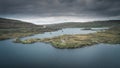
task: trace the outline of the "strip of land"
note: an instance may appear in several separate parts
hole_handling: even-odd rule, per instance
[[[0,18],[0,40],[10,39],[17,38],[13,41],[17,43],[29,44],[37,42],[43,42],[52,44],[54,47],[59,48],[75,48],[87,46],[90,46],[94,44],[104,43],[115,44],[120,44],[120,20],[115,20],[99,21],[88,22],[84,23],[76,22],[63,23],[59,24],[43,25],[36,25],[31,23],[15,20],[10,19]],[[109,27],[110,29],[103,31],[95,33],[88,34],[84,34],[68,35],[64,35],[51,38],[39,39],[41,38],[30,39],[24,40],[20,40],[21,37],[24,37],[36,34],[47,32],[54,31],[64,28],[81,28],[81,27],[83,28],[84,26],[85,30],[88,30],[94,27]]]
[[[97,27],[112,27],[117,25],[118,27],[120,24],[120,20],[114,20],[98,21],[88,22],[84,23],[78,22],[69,22],[57,24],[45,25],[37,25],[27,22],[20,21],[18,20],[14,20],[10,19],[0,18],[0,40],[3,40],[15,38],[19,38],[29,36],[36,34],[40,34],[41,33],[54,31],[59,30],[65,28],[82,28],[80,27],[88,29],[90,28]]]
[[[90,46],[96,44],[102,43],[115,44],[120,44],[120,30],[119,26],[117,27],[118,26],[114,27],[113,27],[107,30],[95,33],[87,34],[82,34],[68,35],[64,35],[51,38],[39,39],[40,38],[30,39],[24,40],[16,39],[14,42],[18,43],[29,44],[37,42],[43,42],[52,44],[53,47],[54,45],[54,47],[63,49],[66,48],[77,48],[81,47]]]
[[[36,34],[40,34],[41,33],[55,31],[60,29],[56,28],[47,27],[44,25],[37,25],[27,22],[20,21],[18,20],[14,20],[10,19],[0,18],[0,40],[4,40],[8,39],[19,38],[29,36]]]

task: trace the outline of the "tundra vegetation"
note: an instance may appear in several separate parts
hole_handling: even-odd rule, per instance
[[[49,27],[44,27],[44,25],[37,25],[30,23],[21,21],[8,19],[0,18],[0,40],[2,40],[14,38],[19,38],[29,36],[36,34],[47,32],[59,30],[56,28],[49,28],[51,27],[47,28]]]
[[[57,24],[45,25],[36,25],[31,23],[15,20],[0,18],[0,40],[10,39],[13,38],[17,38],[13,41],[17,43],[29,44],[37,42],[42,42],[51,43],[54,47],[59,48],[75,48],[87,46],[90,46],[94,44],[103,43],[116,44],[120,44],[120,20],[114,20],[100,21],[88,22],[84,23],[76,22],[73,23],[73,22]],[[68,35],[64,35],[51,38],[39,39],[39,38],[23,40],[20,40],[21,37],[24,37],[36,34],[47,32],[54,31],[64,28],[77,28],[75,27],[79,28],[83,27],[86,29],[84,30],[89,30],[93,27],[107,27],[111,28],[100,32],[88,34],[82,34]]]
[[[14,38],[19,38],[29,36],[36,34],[47,32],[55,31],[59,29],[44,28],[23,28],[21,29],[0,29],[0,40],[4,40]]]
[[[64,35],[51,38],[40,39],[38,38],[33,39],[21,40],[22,41],[18,40],[19,41],[15,40],[14,42],[17,42],[25,44],[29,44],[37,42],[42,42],[49,43],[53,44],[51,45],[57,48],[62,48],[60,49],[67,48],[77,48],[81,47],[90,46],[96,44],[102,43],[113,44],[120,44],[120,28],[118,27],[113,27],[107,30],[95,33],[86,34],[82,34],[68,35]]]

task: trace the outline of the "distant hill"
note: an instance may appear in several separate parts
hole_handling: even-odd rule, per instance
[[[110,27],[115,26],[119,26],[120,24],[120,20],[108,20],[104,21],[100,21],[86,22],[82,23],[84,22],[68,22],[56,24],[46,25],[49,27],[63,28],[76,27],[108,27],[112,26]]]
[[[0,18],[0,28],[25,28],[32,27],[36,27],[37,25],[30,23],[17,20],[8,19],[4,18]]]
[[[45,26],[48,28],[53,28],[51,29],[62,28],[66,28],[79,27],[105,27],[116,26],[120,25],[120,20],[107,20],[105,21],[100,21],[86,22],[82,23],[84,22],[67,22],[56,24],[51,24]],[[39,27],[40,28],[44,26],[42,25],[37,25],[27,22],[25,22],[17,20],[8,19],[4,18],[0,18],[0,28],[32,28],[36,27],[34,28]]]

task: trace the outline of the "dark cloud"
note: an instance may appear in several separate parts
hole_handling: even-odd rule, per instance
[[[25,15],[42,16],[65,16],[63,15],[68,16],[66,15],[73,16],[71,15],[80,16],[93,16],[100,17],[98,16],[102,17],[106,16],[107,17],[120,16],[120,0],[0,0],[0,15]]]

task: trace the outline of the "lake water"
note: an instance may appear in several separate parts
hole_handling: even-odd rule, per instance
[[[33,44],[23,44],[13,43],[12,40],[3,40],[5,41],[0,41],[0,68],[120,68],[120,44],[97,44],[95,45],[82,48],[72,49],[57,49],[53,47],[49,44],[43,43],[38,42]],[[72,32],[73,31],[69,32],[72,33]]]
[[[62,35],[69,34],[69,35],[74,34],[82,34],[95,33],[97,31],[104,30],[105,29],[109,29],[106,27],[102,28],[92,28],[92,30],[82,30],[85,28],[67,28],[60,30],[52,32],[46,32],[42,34],[38,34],[31,36],[23,38],[22,37],[23,40],[33,38],[48,38]]]

